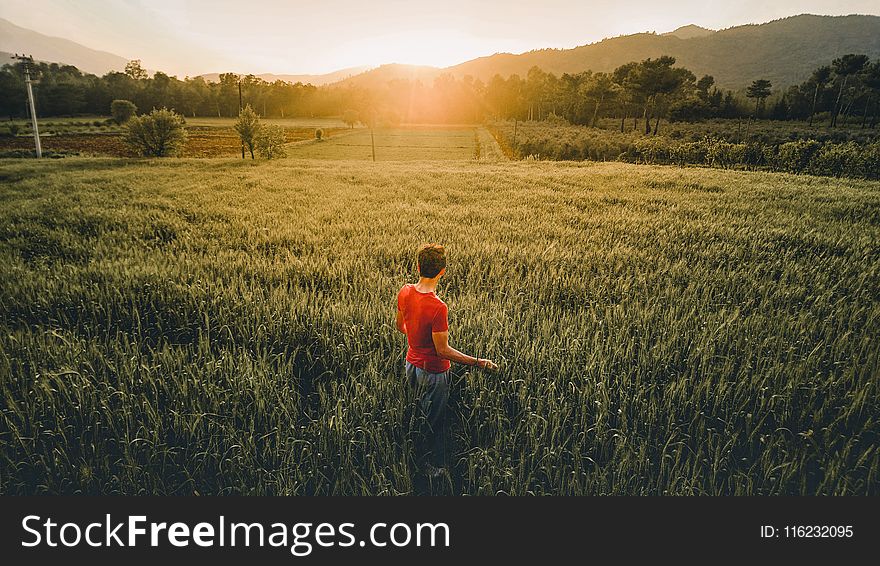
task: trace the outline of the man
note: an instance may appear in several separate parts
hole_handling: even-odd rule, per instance
[[[407,335],[408,347],[405,366],[406,376],[410,386],[418,397],[420,407],[431,428],[430,440],[432,456],[428,469],[428,476],[434,478],[444,473],[445,455],[445,415],[449,392],[449,370],[451,361],[495,371],[499,368],[491,360],[472,357],[450,347],[448,339],[448,310],[446,304],[436,296],[436,291],[439,280],[446,272],[446,261],[445,248],[438,244],[426,244],[418,251],[418,268],[420,277],[417,283],[404,285],[398,293],[396,323],[398,330]]]

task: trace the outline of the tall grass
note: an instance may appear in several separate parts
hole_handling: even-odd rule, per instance
[[[205,160],[154,162],[71,158],[58,162],[0,161],[0,493],[239,494],[877,494],[880,478],[878,390],[880,319],[880,184],[761,173],[636,166],[519,162],[370,163],[287,160],[257,163]],[[502,364],[498,375],[455,369],[451,411],[452,460],[449,482],[426,485],[414,460],[402,368],[404,338],[393,329],[394,297],[401,284],[413,279],[415,248],[424,241],[442,241],[450,251],[449,272],[439,291],[450,306],[452,344]]]

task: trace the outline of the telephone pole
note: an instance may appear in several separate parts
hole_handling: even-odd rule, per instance
[[[35,143],[36,155],[38,159],[42,157],[41,141],[40,141],[32,87],[29,69],[29,65],[33,63],[33,59],[31,56],[19,55],[16,53],[12,58],[23,62],[29,105],[32,127]]]
[[[239,76],[238,80],[239,102],[239,117],[241,116],[242,108],[242,96],[241,77]],[[241,145],[241,155],[242,159],[245,159],[245,147],[243,139]]]

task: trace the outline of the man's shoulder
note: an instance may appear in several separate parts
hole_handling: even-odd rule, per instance
[[[439,309],[446,309],[447,307],[446,303],[435,294],[432,294],[430,299],[431,303]]]

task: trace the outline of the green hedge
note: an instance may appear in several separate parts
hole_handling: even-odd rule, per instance
[[[880,179],[880,141],[859,144],[853,141],[840,142],[803,139],[779,143],[752,142],[736,143],[710,136],[694,141],[681,141],[662,136],[646,136],[638,132],[621,133],[602,129],[563,125],[519,125],[514,141],[512,127],[508,124],[491,126],[496,137],[501,137],[517,158],[564,160],[628,161],[633,163],[691,165],[731,169],[759,169],[800,174],[871,179]]]

